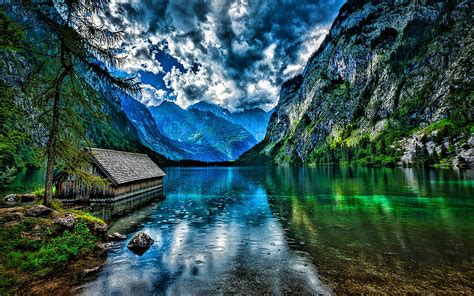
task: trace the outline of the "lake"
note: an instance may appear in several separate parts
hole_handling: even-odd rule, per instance
[[[260,294],[371,292],[432,292],[473,293],[474,286],[474,170],[426,170],[408,169],[251,167],[233,168],[167,168],[165,180],[165,200],[155,200],[142,206],[144,199],[132,199],[97,213],[109,220],[111,213],[141,206],[112,219],[110,232],[119,232],[127,235],[127,240],[113,245],[105,264],[96,278],[83,284],[79,289],[86,295],[212,294],[221,293]],[[30,191],[43,183],[44,171],[20,173],[14,184],[3,189],[2,193]],[[155,241],[151,248],[140,257],[127,250],[127,243],[139,229],[150,234]]]
[[[102,270],[94,280],[83,284],[81,291],[87,295],[212,294],[220,293],[263,294],[354,292],[393,292],[422,291],[445,292],[474,292],[474,171],[398,169],[294,168],[244,167],[240,168],[166,168],[165,188],[166,200],[154,202],[117,219],[112,223],[110,231],[126,234],[127,240],[114,245]],[[126,245],[133,235],[140,230],[150,234],[156,242],[144,255],[138,256],[129,251]]]
[[[7,186],[3,187],[0,187],[0,196],[2,199],[0,202],[0,206],[3,201],[3,197],[9,194],[17,194],[30,193],[35,190],[44,186],[45,180],[45,172],[44,168],[39,170],[23,170],[18,172],[13,182]]]

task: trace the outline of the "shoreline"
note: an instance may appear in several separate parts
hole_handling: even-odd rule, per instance
[[[57,207],[49,208],[42,205],[22,205],[14,207],[0,209],[0,249],[3,253],[0,262],[0,293],[11,294],[28,292],[30,294],[38,295],[67,294],[74,293],[84,280],[95,275],[101,268],[107,257],[107,251],[111,245],[108,241],[106,232],[108,227],[103,221],[85,212],[74,210],[68,210]]]

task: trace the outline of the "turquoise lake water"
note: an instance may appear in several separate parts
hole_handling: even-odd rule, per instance
[[[114,220],[109,231],[127,234],[127,240],[114,245],[103,268],[96,278],[83,284],[81,291],[87,295],[207,294],[225,293],[260,294],[355,292],[474,292],[474,171],[397,169],[299,168],[244,167],[240,168],[166,168],[165,188],[166,200],[157,201]],[[144,255],[138,256],[129,251],[126,245],[136,232],[141,230],[149,234],[156,241]]]

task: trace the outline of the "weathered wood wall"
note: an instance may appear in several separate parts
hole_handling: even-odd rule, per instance
[[[88,201],[92,199],[96,200],[99,199],[116,199],[141,193],[153,188],[158,190],[162,189],[163,177],[156,178],[137,181],[116,186],[109,184],[103,187],[96,186],[90,187],[78,180],[73,176],[69,176],[65,181],[56,183],[56,198],[71,201]],[[95,165],[91,164],[87,169],[88,172],[98,177],[107,178]]]

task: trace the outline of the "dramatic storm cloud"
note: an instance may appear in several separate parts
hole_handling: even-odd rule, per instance
[[[203,1],[129,0],[113,0],[107,21],[126,30],[125,40],[129,55],[128,61],[123,67],[127,72],[138,74],[145,86],[141,101],[149,105],[158,104],[162,99],[172,100],[184,107],[201,100],[220,105],[233,110],[258,106],[268,110],[276,105],[278,98],[278,90],[283,81],[301,72],[309,56],[318,48],[343,2],[342,0],[317,1],[294,0],[268,1],[261,0],[237,1],[225,0]]]

